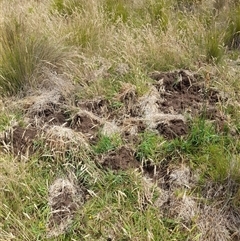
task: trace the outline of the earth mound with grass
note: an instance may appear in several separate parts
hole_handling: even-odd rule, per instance
[[[45,89],[39,93],[20,99],[17,103],[23,107],[27,124],[24,128],[17,123],[4,133],[1,138],[1,148],[3,152],[11,151],[14,155],[20,158],[33,155],[37,152],[44,156],[47,147],[48,155],[60,160],[69,152],[73,158],[81,149],[87,152],[92,148],[97,154],[93,159],[99,169],[107,172],[112,170],[116,173],[120,171],[139,170],[152,186],[155,184],[160,196],[155,200],[154,205],[160,211],[159,215],[177,220],[190,228],[192,220],[198,215],[195,226],[202,232],[202,240],[221,240],[225,240],[225,236],[230,238],[230,232],[236,232],[237,219],[231,216],[229,207],[222,215],[220,210],[206,204],[201,208],[192,196],[187,193],[196,185],[200,177],[184,164],[178,166],[171,163],[169,157],[158,163],[147,157],[146,153],[138,154],[145,151],[144,142],[149,137],[142,135],[147,132],[151,132],[154,138],[158,138],[157,145],[170,140],[187,139],[191,132],[192,121],[196,118],[203,118],[214,125],[216,129],[221,130],[227,117],[219,110],[219,104],[223,101],[223,97],[217,90],[208,87],[208,80],[198,74],[183,70],[169,72],[156,72],[149,74],[153,81],[147,93],[141,97],[137,96],[136,87],[131,84],[124,85],[114,100],[119,102],[119,109],[113,109],[111,102],[104,98],[73,102],[68,100],[63,88],[53,93],[51,89]],[[66,232],[71,224],[75,214],[87,200],[81,187],[68,180],[56,179],[49,189],[49,205],[51,209],[48,225],[48,237],[58,236]],[[209,220],[214,223],[215,227],[214,233],[209,234],[208,225]],[[219,217],[210,218],[211,214],[218,212]],[[40,140],[44,142],[44,146],[40,145]],[[176,197],[175,192],[180,192]],[[150,143],[149,149],[153,148]]]

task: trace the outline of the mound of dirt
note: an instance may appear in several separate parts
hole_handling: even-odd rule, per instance
[[[73,91],[76,89],[71,79],[67,76],[63,74],[59,74],[47,68],[43,68],[41,78],[36,84],[36,86],[28,86],[24,97],[18,100],[17,100],[15,104],[23,109],[32,125],[38,126],[42,126],[47,123],[53,125],[63,125],[68,121],[69,115],[66,111],[71,104],[71,99]]]
[[[26,109],[27,115],[28,117],[32,119],[37,118],[38,122],[38,124],[42,124],[42,125],[46,123],[51,124],[56,124],[61,125],[65,123],[69,117],[65,110],[66,105],[65,104],[65,100],[61,93],[57,91],[54,90],[49,92],[44,92],[40,95],[38,96],[32,96],[24,100],[24,109]]]
[[[189,111],[193,116],[202,112],[205,105],[207,108],[211,107],[211,108],[215,107],[215,104],[219,102],[220,97],[219,92],[215,90],[210,88],[207,89],[205,85],[207,81],[202,76],[195,74],[190,73],[189,71],[178,71],[163,73],[154,73],[150,76],[156,81],[155,85],[158,90],[162,100],[158,108],[164,113],[177,114],[183,114]]]
[[[130,168],[137,168],[141,165],[140,164],[136,159],[134,155],[134,151],[128,147],[127,146],[123,146],[121,147],[115,151],[110,151],[107,155],[102,157],[101,163],[104,168],[108,168],[114,170],[126,170]]]
[[[49,147],[54,156],[61,155],[69,151],[73,152],[72,153],[80,151],[82,149],[86,150],[89,149],[89,145],[85,136],[80,132],[76,132],[73,130],[67,127],[59,126],[50,126],[46,127],[42,136],[42,139],[45,140],[46,146],[47,147]]]
[[[188,133],[189,127],[187,120],[198,116],[202,116],[207,119],[214,120],[219,124],[225,119],[217,108],[217,103],[219,103],[221,99],[219,92],[211,88],[206,88],[207,82],[201,75],[195,74],[185,70],[179,70],[181,71],[167,72],[155,72],[150,75],[151,78],[156,81],[154,84],[155,88],[153,87],[146,97],[142,98],[141,105],[142,113],[148,121],[148,126],[153,129],[157,129],[161,135],[168,139],[172,139],[177,137],[186,135]]]
[[[70,224],[72,220],[74,214],[81,204],[83,204],[85,200],[85,196],[84,191],[80,189],[80,187],[75,185],[72,180],[64,179],[60,178],[56,180],[52,184],[49,189],[49,196],[48,200],[51,210],[48,225],[47,224],[48,232],[48,236],[53,237],[57,236],[63,233]]]

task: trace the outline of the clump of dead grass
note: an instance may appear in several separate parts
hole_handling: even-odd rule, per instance
[[[64,157],[66,153],[72,154],[72,156],[75,152],[75,156],[78,153],[86,151],[89,149],[89,145],[85,137],[82,133],[73,131],[73,130],[67,127],[61,126],[53,126],[49,127],[49,126],[45,128],[45,134],[43,134],[43,140],[45,140],[47,146],[49,151],[51,152],[54,157]]]

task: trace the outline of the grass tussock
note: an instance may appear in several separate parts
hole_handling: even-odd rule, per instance
[[[0,30],[1,34],[2,45],[1,52],[1,76],[0,74],[1,92],[7,95],[16,94],[20,90],[28,85],[33,85],[37,82],[37,78],[42,74],[38,71],[45,66],[51,66],[51,68],[57,68],[61,64],[64,55],[60,49],[56,45],[51,43],[47,36],[43,36],[37,33],[32,33],[32,30],[28,30],[28,28],[24,22],[18,20],[13,18],[8,21],[4,22]]]

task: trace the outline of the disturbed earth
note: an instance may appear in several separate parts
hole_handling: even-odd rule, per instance
[[[119,109],[113,109],[109,100],[99,98],[91,100],[82,100],[75,102],[75,106],[70,106],[66,96],[60,88],[54,91],[45,90],[37,96],[28,97],[19,102],[23,106],[28,124],[27,128],[19,125],[15,125],[1,136],[1,141],[3,148],[10,148],[12,152],[20,156],[22,154],[35,151],[34,144],[36,137],[45,136],[53,126],[57,126],[58,136],[60,128],[65,129],[76,136],[80,136],[89,144],[95,143],[98,139],[99,135],[99,129],[101,128],[104,135],[120,134],[128,142],[135,142],[137,134],[142,133],[146,130],[156,131],[161,135],[167,139],[172,139],[186,136],[189,131],[189,124],[193,118],[202,116],[217,123],[217,128],[221,128],[224,124],[224,116],[218,109],[218,105],[222,97],[220,95],[217,90],[206,87],[206,80],[199,75],[193,74],[188,71],[181,70],[181,71],[162,73],[155,72],[150,75],[154,82],[148,93],[138,99],[134,85],[124,83],[122,93],[115,99],[121,103]],[[121,169],[121,165],[126,168],[125,164],[119,159],[113,158],[115,163],[110,165],[110,158],[107,165],[115,169]],[[131,152],[126,152],[123,158],[124,160],[128,155],[130,159],[134,163]]]
[[[90,149],[92,145],[96,144],[101,135],[110,136],[116,134],[120,135],[124,142],[122,146],[95,157],[100,169],[116,171],[139,168],[148,182],[157,182],[161,194],[158,201],[158,205],[169,217],[180,218],[185,221],[186,227],[197,211],[200,216],[197,224],[204,229],[204,219],[209,218],[210,221],[219,226],[217,230],[219,231],[216,241],[221,239],[221,232],[229,232],[227,228],[229,222],[233,222],[236,229],[230,231],[235,233],[240,219],[227,221],[228,217],[223,218],[219,210],[208,207],[200,208],[195,201],[186,196],[177,201],[173,191],[180,187],[190,189],[196,178],[191,172],[190,168],[183,164],[175,167],[169,166],[167,161],[159,167],[154,166],[151,162],[141,163],[138,158],[133,147],[139,140],[139,135],[147,130],[156,132],[166,140],[171,140],[177,138],[186,138],[190,130],[191,121],[195,118],[202,117],[214,123],[220,131],[225,125],[225,116],[221,112],[219,106],[224,99],[218,91],[210,87],[209,79],[186,70],[181,70],[170,72],[154,72],[149,75],[153,82],[145,96],[138,97],[135,86],[124,83],[119,94],[114,97],[114,102],[119,104],[115,109],[109,100],[99,97],[95,99],[83,100],[73,100],[69,97],[75,87],[70,84],[67,91],[64,84],[56,85],[55,81],[40,91],[22,99],[18,103],[24,111],[27,125],[21,125],[17,123],[0,135],[0,142],[2,151],[10,151],[20,159],[25,156],[41,153],[42,148],[40,140],[44,140],[44,148],[49,147],[49,153],[62,153],[67,150]],[[84,192],[75,184],[67,180],[59,179],[49,188],[49,204],[52,211],[61,209],[62,211],[50,216],[49,227],[53,235],[63,231],[69,223],[74,212],[84,201]],[[202,240],[208,240],[208,230],[206,230]],[[61,191],[59,186],[64,187]]]

